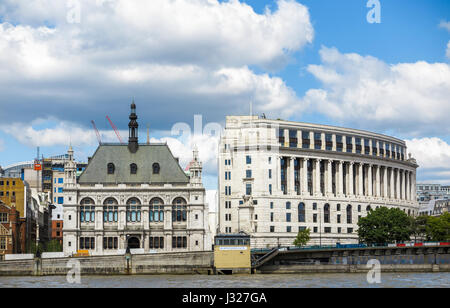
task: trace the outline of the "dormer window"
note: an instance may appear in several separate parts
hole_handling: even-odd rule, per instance
[[[113,163],[108,163],[107,168],[107,173],[110,174],[114,174],[115,170],[115,167]]]
[[[152,167],[153,171],[153,174],[159,174],[160,172],[160,165],[158,163],[154,163]]]
[[[137,174],[137,165],[133,163],[130,165],[130,173],[133,174]]]

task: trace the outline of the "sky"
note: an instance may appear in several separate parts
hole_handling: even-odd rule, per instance
[[[184,167],[191,160],[193,143],[198,146],[204,166],[204,185],[209,190],[216,189],[217,163],[216,158],[218,135],[227,115],[249,114],[251,101],[254,114],[264,113],[267,117],[356,128],[390,135],[406,141],[408,150],[420,165],[417,181],[450,184],[450,4],[447,0],[341,0],[232,0],[228,1],[206,0],[1,0],[0,5],[0,166],[35,159],[38,145],[43,156],[64,154],[71,143],[77,160],[84,161],[95,152],[98,142],[90,120],[95,120],[103,142],[118,142],[117,137],[106,119],[107,114],[119,129],[122,139],[127,140],[129,107],[133,98],[137,106],[140,141],[145,143],[148,126],[152,142],[167,142]],[[371,11],[379,5],[379,16]],[[368,22],[378,16],[380,22]]]

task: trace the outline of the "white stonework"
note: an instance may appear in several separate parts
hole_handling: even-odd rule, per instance
[[[226,127],[219,146],[218,170],[219,182],[219,233],[234,233],[245,231],[251,234],[251,244],[253,248],[263,248],[281,245],[292,245],[299,229],[308,227],[311,231],[311,244],[331,245],[337,243],[358,243],[357,224],[359,218],[367,215],[368,210],[383,206],[396,207],[413,216],[418,214],[418,205],[415,192],[417,163],[413,158],[406,158],[406,142],[392,137],[360,130],[320,125],[266,119],[255,116],[228,116],[226,120]],[[304,216],[300,210],[304,205]]]

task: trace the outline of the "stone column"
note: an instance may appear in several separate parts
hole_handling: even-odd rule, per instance
[[[376,168],[376,188],[375,186],[376,191],[375,194],[377,197],[381,197],[381,189],[380,172],[381,166],[377,165]]]
[[[339,166],[338,171],[338,178],[336,182],[338,187],[338,191],[337,195],[339,196],[343,196],[343,161],[341,160],[339,161],[338,162]]]
[[[276,164],[275,162],[276,170],[276,187],[279,192],[281,189],[281,156],[277,155],[275,156]]]
[[[410,172],[406,170],[405,171],[405,179],[406,177],[405,184],[406,188],[405,199],[409,201],[410,199]]]
[[[308,168],[308,158],[303,158],[302,176],[301,180],[302,180],[301,190],[302,188],[302,195],[309,195],[308,188],[308,180],[307,176]]]
[[[321,195],[320,185],[321,181],[320,172],[320,165],[321,159],[316,159],[315,164],[316,169],[315,172],[315,188],[314,195]]]
[[[327,192],[326,192],[328,196],[332,196],[333,195],[332,184],[332,175],[333,177],[332,168],[332,160],[328,160],[327,167],[327,178],[326,176],[327,184]]]
[[[354,167],[354,162],[350,162],[349,167],[349,173],[347,179],[348,177],[348,188],[349,186],[348,192],[349,190],[348,195],[352,196],[354,193],[354,184],[353,186],[354,180],[354,176],[353,171]]]
[[[373,197],[373,182],[372,169],[373,165],[371,164],[369,164],[368,167],[368,171],[367,175],[368,181],[367,180],[368,186],[368,191],[367,189],[368,195],[369,197]]]
[[[358,172],[358,192],[359,196],[362,196],[363,194],[363,163],[359,163]]]
[[[412,191],[411,196],[411,200],[415,202],[416,200],[417,202],[416,189],[416,170],[414,169],[411,173],[411,189]]]
[[[288,194],[294,194],[295,192],[295,157],[290,157],[289,161],[289,165],[288,185]]]
[[[400,199],[401,188],[400,187],[400,169],[397,169],[396,178],[396,199]]]
[[[390,199],[394,199],[395,198],[394,191],[395,193],[394,184],[395,186],[394,179],[394,168],[391,167],[390,170],[391,174],[390,172],[390,183],[389,181],[390,186],[390,190],[389,197]]]

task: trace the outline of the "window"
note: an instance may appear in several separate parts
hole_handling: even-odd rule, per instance
[[[313,222],[316,223],[317,221],[317,214],[313,214]]]
[[[95,206],[81,206],[80,209],[80,222],[83,223],[95,222]]]
[[[273,222],[274,220],[274,214],[272,211],[270,214],[270,221]]]
[[[137,169],[138,169],[136,164],[132,163],[131,165],[130,163],[130,174],[137,174]]]
[[[337,216],[337,223],[341,223],[341,216],[339,213]]]
[[[292,231],[291,228],[291,226],[287,226],[286,231],[287,233],[288,231],[288,233]]]
[[[269,184],[269,194],[272,195],[272,184]]]
[[[270,202],[270,209],[273,209],[273,202]]]
[[[96,249],[95,248],[95,238],[93,237],[80,237],[79,245],[79,249],[82,250]]]
[[[352,232],[353,234],[353,228],[347,228],[347,233],[351,234]]]
[[[358,205],[358,212],[361,212],[361,205]]]
[[[64,202],[64,197],[58,197],[58,204],[63,204]]]
[[[5,237],[1,237],[0,240],[0,250],[6,250],[6,239]]]
[[[151,222],[163,222],[164,220],[164,209],[163,200],[159,198],[154,198],[150,201],[149,220]]]
[[[298,221],[301,222],[305,222],[305,205],[304,203],[300,203],[298,207]]]
[[[331,233],[331,227],[325,227],[324,229],[324,233]]]
[[[361,138],[355,138],[355,146],[356,144],[355,151],[356,153],[361,154],[362,151]]]
[[[337,204],[336,209],[337,211],[341,211],[341,205],[339,204]]]
[[[104,222],[118,222],[118,206],[104,206],[103,208]]]
[[[342,152],[343,150],[343,148],[342,135],[336,135],[336,149],[338,152]]]
[[[8,223],[8,214],[6,213],[0,213],[0,223]]]
[[[252,193],[252,187],[250,183],[247,183],[246,186],[246,195],[251,195]]]
[[[318,227],[314,227],[313,230],[314,233],[317,233],[318,231]]]
[[[291,209],[291,202],[286,202],[286,209]]]
[[[270,169],[268,170],[269,174],[269,179],[272,179],[272,169]]]
[[[252,178],[252,170],[246,170],[246,178]]]
[[[251,164],[251,156],[247,155],[246,158],[246,164]]]
[[[353,151],[352,137],[347,136],[346,139],[346,143],[347,151],[348,153],[352,153]]]
[[[58,182],[59,184],[63,184],[63,178],[58,178]]]
[[[313,210],[317,210],[317,203],[313,203]]]
[[[274,226],[270,226],[270,231],[271,233],[275,232],[275,227]]]
[[[347,224],[351,224],[352,222],[352,206],[349,204],[347,207],[346,211],[347,215]]]
[[[115,170],[115,167],[113,163],[108,163],[107,168],[107,173],[110,174],[114,174]]]
[[[63,193],[63,188],[61,187],[58,188],[58,193]]]
[[[321,133],[314,133],[314,147],[316,150],[320,150],[322,147]]]
[[[286,213],[286,222],[291,222],[291,213]]]
[[[152,166],[153,174],[159,174],[160,172],[160,165],[158,163],[154,163]]]
[[[127,222],[140,222],[141,220],[141,203],[139,199],[135,198],[131,198],[127,201],[126,214]]]
[[[324,223],[330,223],[330,208],[329,204],[325,204],[324,209]]]
[[[338,227],[337,230],[337,231],[340,235],[341,231],[341,227]]]
[[[183,222],[187,221],[187,207],[186,202],[183,198],[179,197],[173,201],[172,212],[172,221],[175,222]]]
[[[118,238],[116,237],[104,237],[103,240],[103,249],[107,250],[110,249],[118,249]]]
[[[307,131],[302,131],[302,148],[306,149],[310,148],[310,133]]]
[[[332,138],[332,134],[326,134],[325,136],[326,146],[326,150],[331,151],[333,146]]]
[[[187,238],[185,237],[172,237],[172,248],[187,248]]]
[[[150,237],[149,240],[149,248],[152,249],[164,249],[164,237]]]

